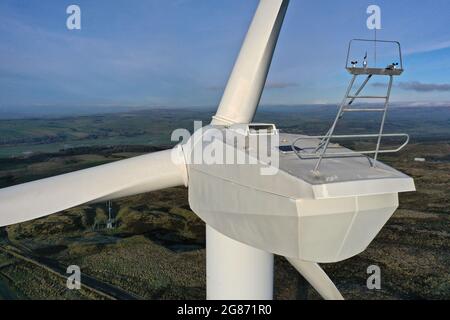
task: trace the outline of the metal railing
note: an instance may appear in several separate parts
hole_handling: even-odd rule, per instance
[[[393,44],[397,46],[398,51],[399,67],[402,71],[403,69],[403,60],[400,42],[396,41],[386,40],[363,39],[351,39],[348,45],[346,63],[345,67],[346,69],[350,68],[349,64],[350,60],[350,54],[353,42],[372,42],[376,47],[376,44],[381,43],[389,43]]]
[[[399,134],[381,134],[382,138],[404,137],[405,141],[401,145],[394,149],[388,149],[380,150],[380,149],[356,151],[351,150],[344,152],[334,152],[323,155],[323,158],[350,157],[359,157],[365,155],[379,153],[377,154],[388,153],[393,153],[401,151],[409,142],[410,138],[408,134],[401,133]],[[302,148],[297,145],[298,141],[303,140],[321,139],[329,137],[326,134],[321,136],[310,136],[300,137],[296,139],[292,142],[292,150],[296,153],[299,158],[304,159],[319,159],[321,156],[321,154],[317,152],[318,147],[310,147]],[[381,136],[378,134],[363,134],[359,135],[355,134],[356,135],[334,135],[330,138],[337,139],[369,138],[378,138]],[[309,149],[314,149],[314,153],[302,152]],[[332,146],[327,149],[335,148],[342,149],[341,145],[337,147]]]
[[[398,46],[400,63],[400,69],[396,69],[395,65],[392,63],[392,70],[403,71],[403,64],[400,43],[396,41],[357,39],[352,39],[349,44],[347,56],[346,68],[352,70],[363,69],[365,73],[357,72],[351,72],[353,75],[334,121],[327,133],[323,136],[303,137],[296,139],[292,144],[292,149],[300,159],[318,159],[313,171],[318,172],[321,163],[324,158],[333,158],[345,156],[359,156],[373,154],[374,156],[371,166],[375,167],[379,153],[393,153],[401,150],[409,143],[409,135],[404,133],[396,134],[383,134],[387,111],[393,83],[393,77],[402,73],[384,72],[385,68],[362,68],[348,67],[349,58],[351,46],[353,41],[381,42],[386,43],[393,43]],[[338,121],[342,118],[345,112],[382,112],[382,116],[378,134],[367,134],[337,135],[334,134]],[[340,152],[334,152],[326,153],[332,139],[353,139],[355,138],[376,138],[377,140],[375,149],[371,150]],[[364,95],[366,96],[359,95],[366,86],[369,81],[375,75],[381,75],[390,77],[385,96]],[[384,99],[384,103],[383,108],[352,108],[352,104],[357,99]],[[405,142],[395,149],[380,150],[382,138],[387,137],[406,137]],[[316,147],[311,147],[302,149],[295,145],[299,141],[303,139],[321,139]],[[353,95],[351,94],[356,78],[361,75],[367,76]],[[314,149],[314,152],[304,152],[308,149]]]

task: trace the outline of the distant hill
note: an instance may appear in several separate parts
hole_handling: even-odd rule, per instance
[[[208,124],[215,111],[212,107],[175,108],[129,109],[107,113],[108,109],[102,109],[100,113],[90,109],[91,114],[78,115],[62,114],[53,113],[47,116],[0,119],[0,158],[23,155],[28,156],[35,153],[56,152],[63,149],[91,146],[146,145],[173,145],[177,141],[171,141],[171,134],[175,129],[182,128],[193,130],[195,120]],[[409,133],[414,141],[450,140],[450,107],[393,107],[388,114],[385,127],[387,133]],[[286,132],[314,135],[325,134],[337,112],[337,105],[314,105],[312,106],[265,106],[259,109],[254,122],[276,123],[277,127]],[[380,122],[380,114],[354,113],[345,115],[337,129],[337,133],[377,133]]]

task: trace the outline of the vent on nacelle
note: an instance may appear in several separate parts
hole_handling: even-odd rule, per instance
[[[229,129],[230,129],[245,135],[273,135],[278,133],[278,131],[275,125],[274,124],[258,123],[253,123],[249,124],[234,124],[229,127]]]

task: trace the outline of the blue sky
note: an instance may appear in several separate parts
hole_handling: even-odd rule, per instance
[[[217,105],[257,4],[258,0],[90,0],[65,1],[61,0],[1,0],[0,8],[0,107],[43,106],[165,106],[172,107]],[[350,77],[343,68],[348,40],[358,37],[373,38],[373,33],[366,28],[366,7],[371,4],[380,5],[382,12],[382,29],[378,33],[378,38],[399,40],[403,47],[406,72],[398,80],[392,100],[423,104],[440,104],[450,102],[450,0],[421,1],[403,0],[345,0],[291,0],[270,72],[262,104],[291,104],[338,103],[342,98]],[[82,13],[82,29],[69,31],[66,27],[66,7],[71,4],[80,5]]]

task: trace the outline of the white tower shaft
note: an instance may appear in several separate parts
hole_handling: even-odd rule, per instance
[[[206,241],[207,259],[207,299],[214,300],[271,300],[273,297],[273,254],[257,249],[234,240],[220,233],[207,225],[206,231],[207,243]]]
[[[248,123],[252,121],[262,94],[278,37],[288,5],[289,0],[260,0],[259,4],[226,87],[216,115],[213,117],[212,124]],[[207,225],[206,239],[207,247],[207,298],[212,300],[231,299],[263,299],[267,300],[273,298],[273,254],[257,249],[228,238]]]

